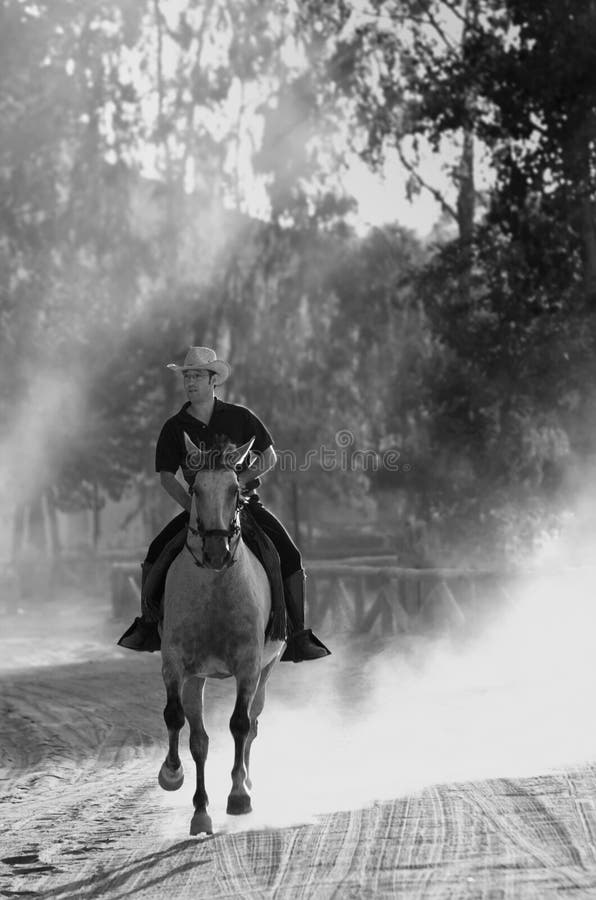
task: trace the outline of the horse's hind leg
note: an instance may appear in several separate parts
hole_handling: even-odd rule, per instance
[[[208,753],[209,739],[204,727],[203,718],[203,694],[205,679],[197,676],[193,676],[184,682],[182,697],[184,712],[190,727],[190,747],[196,768],[196,789],[193,799],[193,803],[195,811],[191,822],[190,831],[191,835],[196,835],[201,833],[212,834],[212,821],[206,810],[208,803],[208,798],[205,787],[204,771],[206,758]]]
[[[162,667],[162,674],[166,688],[167,701],[164,711],[164,719],[168,731],[169,743],[168,753],[161,767],[158,777],[159,784],[165,790],[173,791],[180,788],[184,779],[183,768],[179,756],[179,733],[184,724],[184,714],[180,697],[180,689],[179,680],[175,668],[164,660]]]
[[[245,764],[245,750],[250,728],[249,708],[257,687],[258,675],[251,677],[237,677],[237,695],[235,707],[230,720],[230,728],[235,742],[235,754],[232,772],[232,789],[228,798],[227,813],[234,815],[244,814],[251,811],[251,803],[246,784],[247,772]]]
[[[249,731],[245,746],[244,756],[246,772],[246,787],[251,791],[252,785],[250,777],[250,753],[253,742],[258,732],[258,718],[264,708],[267,682],[272,671],[278,660],[277,657],[268,664],[262,669],[256,692],[249,712],[250,724]]]

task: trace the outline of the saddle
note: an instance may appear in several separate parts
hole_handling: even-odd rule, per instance
[[[258,524],[251,513],[249,508],[247,504],[240,509],[241,535],[246,545],[260,561],[266,572],[271,587],[271,613],[264,635],[271,640],[285,640],[287,633],[287,619],[279,556],[274,544]],[[166,575],[171,564],[184,548],[187,530],[185,526],[168,542],[151,568],[144,586],[142,599],[143,611],[149,610],[149,617],[157,620],[163,618],[163,606]]]

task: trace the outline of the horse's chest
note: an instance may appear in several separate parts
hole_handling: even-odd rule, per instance
[[[171,609],[166,611],[166,618],[170,620],[173,637],[177,643],[195,648],[201,647],[210,648],[218,657],[221,651],[227,650],[230,642],[236,643],[253,637],[252,633],[261,626],[260,616],[255,614],[254,607],[238,594],[213,591],[212,592],[192,593],[172,599]]]
[[[168,579],[165,602],[164,643],[178,658],[186,670],[212,677],[225,677],[237,669],[238,661],[246,655],[246,648],[251,647],[257,656],[261,655],[268,612],[267,599],[253,578],[239,579],[235,569],[203,579],[194,567],[189,570],[181,565]]]

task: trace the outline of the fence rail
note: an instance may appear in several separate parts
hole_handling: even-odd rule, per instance
[[[350,560],[313,562],[308,568],[308,598],[310,622],[319,629],[329,625],[362,634],[371,633],[391,634],[433,630],[458,631],[480,618],[490,596],[493,605],[496,593],[501,604],[509,599],[503,583],[503,574],[450,568],[423,569],[398,566],[395,561],[361,558]]]
[[[396,557],[357,557],[339,560],[314,560],[305,564],[308,576],[307,604],[308,623],[319,629],[344,630],[360,633],[386,634],[436,631],[459,632],[468,627],[473,628],[495,611],[513,603],[520,585],[537,579],[558,577],[584,569],[594,571],[592,566],[559,568],[550,572],[543,569],[522,569],[506,571],[495,569],[461,569],[445,567],[421,569],[397,566]],[[122,561],[113,562],[110,575],[112,608],[115,616],[125,619],[138,614],[139,598],[140,565]]]

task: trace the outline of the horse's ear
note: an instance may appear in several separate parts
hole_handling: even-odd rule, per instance
[[[187,453],[192,454],[196,454],[200,453],[199,448],[195,445],[186,432],[184,432],[184,440],[187,452]]]
[[[201,468],[201,462],[203,458],[203,452],[195,445],[186,432],[184,432],[184,440],[187,453],[187,462],[190,468],[194,468],[196,469]]]
[[[248,442],[226,455],[226,462],[231,468],[235,468],[243,463],[255,440],[253,436]]]

